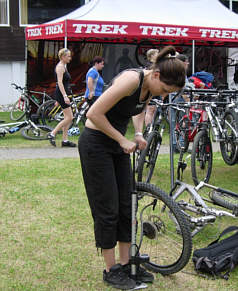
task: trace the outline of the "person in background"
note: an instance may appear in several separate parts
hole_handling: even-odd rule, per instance
[[[179,153],[179,151],[176,144],[175,131],[174,133],[175,125],[175,117],[176,113],[174,109],[171,109],[172,120],[171,129],[173,132],[173,150],[175,153]],[[182,61],[184,65],[185,69],[185,72],[187,72],[189,64],[189,61],[187,56],[183,54],[179,54],[175,57],[178,59]],[[175,98],[172,102],[177,103],[181,103],[188,102],[189,100],[188,96],[185,94],[179,94],[179,96]],[[186,75],[185,78],[185,87],[183,88],[189,88],[194,89],[194,87],[193,83],[189,82],[189,81]],[[176,93],[172,93],[172,100],[176,95]]]
[[[122,71],[133,67],[133,63],[131,59],[129,57],[129,49],[127,48],[123,48],[122,52],[122,56],[118,58],[118,59],[115,65],[114,72],[115,70],[114,75],[116,75],[118,73],[122,72]],[[118,67],[119,65],[119,69],[118,71]]]
[[[129,262],[129,255],[131,244],[131,202],[132,176],[130,160],[130,153],[136,150],[136,144],[141,151],[147,144],[142,134],[145,114],[144,109],[153,96],[159,96],[163,98],[172,92],[180,90],[185,84],[185,71],[184,64],[175,57],[176,49],[172,46],[167,46],[159,53],[150,69],[137,68],[124,71],[115,77],[111,85],[90,108],[88,112],[84,130],[80,136],[78,145],[85,188],[94,222],[94,233],[97,248],[101,248],[106,267],[102,274],[104,282],[116,288],[125,290],[135,288],[136,282],[130,277],[131,269]],[[137,272],[137,279],[142,282],[153,282],[154,276],[140,266]],[[131,116],[135,131],[134,141],[128,140],[125,136]],[[115,249],[118,242],[120,263],[116,264]]]
[[[149,49],[146,53],[147,60],[148,62],[146,66],[147,69],[151,69],[150,68],[156,60],[157,57],[159,53],[159,50],[157,49]],[[149,125],[152,121],[155,113],[156,107],[157,106],[148,104],[146,108],[145,119],[145,126]],[[156,96],[155,96],[154,98],[160,98]]]
[[[102,77],[99,72],[103,69],[104,65],[104,60],[103,58],[99,56],[95,56],[92,62],[93,66],[89,69],[86,75],[86,88],[85,97],[87,100],[90,106],[93,104],[102,93],[103,92],[104,82]]]
[[[55,70],[56,80],[56,88],[54,98],[60,105],[63,111],[64,118],[53,130],[53,131],[48,134],[48,138],[52,146],[56,146],[55,137],[58,131],[63,130],[63,134],[62,147],[76,147],[76,144],[68,140],[68,130],[71,124],[73,119],[73,115],[72,110],[70,106],[70,100],[68,96],[72,94],[70,84],[71,77],[67,69],[67,65],[71,60],[71,53],[69,49],[65,48],[59,50],[58,55],[60,61],[56,66]]]

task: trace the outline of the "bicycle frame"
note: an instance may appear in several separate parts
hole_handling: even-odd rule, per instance
[[[194,106],[192,106],[189,110],[188,118],[189,122],[188,129],[188,140],[189,142],[193,142],[195,136],[199,130],[199,127],[200,129],[202,123],[207,122],[207,119],[208,117],[206,112],[207,111],[202,108],[197,108]],[[197,121],[194,120],[194,115],[196,116],[198,113],[199,117]],[[195,125],[192,129],[192,126],[195,122]],[[187,117],[186,115],[184,118]]]
[[[222,188],[220,188],[202,181],[196,186],[185,183],[181,181],[182,173],[186,168],[187,164],[183,157],[183,149],[180,153],[177,170],[177,179],[174,186],[171,190],[169,195],[177,202],[186,217],[193,227],[193,229],[191,232],[192,237],[202,230],[206,225],[215,222],[217,217],[228,216],[234,218],[238,216],[238,209],[235,209],[233,213],[208,206],[205,201],[215,204],[214,202],[200,196],[198,191],[205,187],[207,188],[225,193],[238,199],[238,194]],[[176,201],[178,197],[184,193],[184,192],[188,193],[189,197],[194,201],[194,204],[181,200],[180,201]],[[188,214],[185,210],[200,215],[200,217],[194,217]],[[189,155],[187,158],[191,157]]]
[[[0,124],[0,135],[4,135],[3,136],[8,133],[12,134],[18,131],[22,128],[28,125],[29,124],[35,128],[36,130],[37,128],[37,126],[30,120],[26,120],[22,121],[9,123]],[[13,132],[9,131],[14,127],[18,127],[18,129]]]
[[[203,198],[199,195],[198,191],[204,187],[206,187],[215,190],[221,190],[226,193],[227,190],[219,188],[201,181],[196,187],[185,183],[179,180],[176,180],[175,185],[170,194],[175,201],[182,193],[186,191],[191,197],[197,205],[193,205],[188,203],[184,201],[179,201],[178,203],[181,209],[190,211],[194,213],[204,215],[200,217],[195,217],[189,216],[184,210],[183,212],[186,217],[190,219],[188,220],[195,226],[192,232],[192,236],[196,235],[200,231],[204,228],[207,224],[215,222],[217,217],[228,216],[234,218],[238,216],[234,214],[227,211],[221,210],[211,207],[207,206],[205,202],[205,198]],[[232,192],[228,191],[230,194],[233,193],[234,196],[238,198],[238,194]],[[179,187],[173,195],[172,192],[176,189],[177,185]]]
[[[225,141],[226,138],[225,133],[223,129],[221,124],[222,120],[222,116],[218,115],[215,114],[212,108],[212,107],[216,107],[215,103],[212,103],[211,106],[206,106],[205,109],[207,113],[209,121],[210,121],[212,132],[213,141],[218,142]],[[235,129],[229,122],[225,120],[225,122],[232,130],[235,135],[236,142],[238,142],[238,134]]]

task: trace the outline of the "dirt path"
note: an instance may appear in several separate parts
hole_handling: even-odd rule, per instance
[[[77,147],[75,148],[64,148],[58,147],[56,148],[52,147],[48,147],[46,148],[0,148],[0,160],[23,159],[47,158],[78,158],[79,156]],[[160,154],[168,154],[169,152],[169,146],[167,145],[162,145],[160,149]],[[219,151],[219,145],[217,144],[213,144],[213,151]]]

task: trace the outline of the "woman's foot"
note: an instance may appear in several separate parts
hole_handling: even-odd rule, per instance
[[[52,146],[56,147],[55,137],[52,133],[48,133],[47,137],[50,142]]]
[[[62,147],[76,147],[76,144],[68,140],[69,141],[62,141]]]

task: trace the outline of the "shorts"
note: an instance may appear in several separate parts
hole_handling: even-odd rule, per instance
[[[59,89],[57,87],[55,93],[54,98],[60,105],[62,109],[65,109],[70,107],[70,105],[65,103],[64,98]]]

